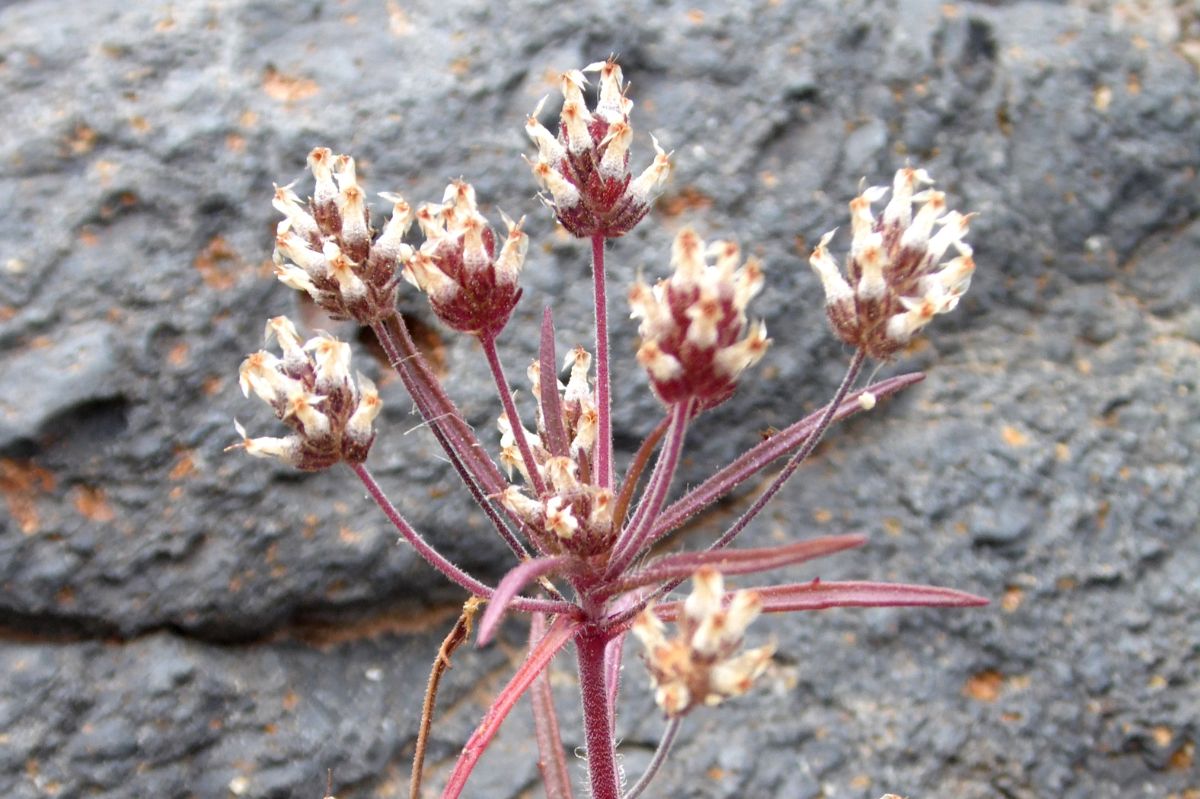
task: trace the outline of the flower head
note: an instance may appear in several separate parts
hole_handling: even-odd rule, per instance
[[[705,566],[694,574],[692,591],[684,603],[677,636],[670,639],[666,637],[664,624],[648,606],[639,616],[631,628],[646,649],[645,659],[655,691],[656,702],[669,717],[679,717],[700,704],[711,706],[746,692],[771,662],[775,647],[769,645],[742,651],[742,641],[745,630],[761,611],[763,601],[756,592],[738,591],[725,603],[722,575],[714,569]]]
[[[632,317],[641,319],[639,330],[642,341],[636,357],[649,374],[653,388],[666,404],[694,397],[708,408],[729,398],[742,371],[762,358],[769,344],[764,325],[760,322],[748,326],[745,311],[748,301],[760,291],[763,282],[762,267],[753,257],[742,264],[738,247],[733,242],[717,241],[708,246],[691,228],[685,228],[675,238],[672,257],[673,275],[651,287],[639,280],[629,293]]]
[[[612,521],[612,489],[598,487],[588,480],[597,430],[597,413],[588,376],[592,355],[579,346],[567,354],[563,369],[570,369],[570,376],[565,386],[553,376],[543,377],[537,361],[529,368],[529,374],[534,396],[538,398],[537,433],[524,431],[548,493],[534,500],[515,485],[500,495],[501,502],[525,521],[531,531],[542,536],[540,544],[548,551],[572,553],[584,557],[605,551],[611,546],[614,533]],[[502,413],[497,421],[501,434],[501,462],[511,474],[515,467],[529,484],[533,483],[517,447],[515,435],[507,415]],[[542,379],[555,379],[559,399],[556,420],[542,404],[541,383]],[[551,441],[562,442],[557,452]],[[557,431],[548,430],[549,425],[557,425]]]
[[[633,102],[626,97],[620,66],[611,59],[563,73],[560,80],[564,100],[556,136],[536,119],[545,104],[544,98],[527,121],[526,131],[538,148],[537,157],[529,160],[536,180],[550,196],[547,202],[564,228],[577,237],[588,238],[599,235],[614,238],[624,235],[644,217],[663,189],[670,172],[669,155],[654,141],[656,156],[652,164],[635,179],[629,170],[629,151],[633,135],[629,117]],[[588,110],[583,92],[587,82],[584,72],[598,72],[600,76],[599,99],[594,109]]]
[[[393,204],[392,216],[376,238],[372,229],[364,191],[357,181],[354,159],[343,155],[334,156],[328,147],[311,150],[307,161],[315,179],[314,194],[306,203],[288,186],[276,187],[273,205],[286,217],[278,224],[274,257],[276,275],[285,285],[305,292],[334,318],[351,318],[368,325],[394,313],[400,266],[411,256],[411,248],[401,241],[414,219],[410,206],[397,195],[382,195]]]
[[[886,195],[887,187],[869,187],[851,202],[852,240],[844,275],[826,248],[836,231],[825,233],[809,260],[822,282],[826,296],[826,311],[835,334],[843,341],[878,359],[890,358],[936,315],[952,311],[968,288],[974,268],[971,247],[964,242],[971,216],[946,211],[945,193],[931,189],[917,190],[934,182],[925,171],[906,167],[896,173],[890,200],[879,218],[874,216],[870,207]],[[943,262],[942,258],[952,246],[957,256]]]
[[[455,330],[483,335],[494,335],[506,324],[520,297],[518,279],[528,246],[528,237],[522,230],[523,220],[515,222],[503,215],[507,230],[507,236],[497,255],[495,234],[477,208],[474,187],[460,180],[448,185],[441,205],[423,205],[416,213],[426,241],[405,265],[405,277],[428,295],[435,315]]]
[[[305,471],[324,469],[340,461],[359,463],[365,460],[374,438],[373,421],[383,406],[374,384],[360,373],[354,381],[349,373],[350,346],[323,333],[302,344],[291,321],[284,317],[275,317],[267,323],[267,338],[275,337],[281,346],[282,358],[264,350],[248,356],[241,365],[239,382],[244,395],[255,394],[273,408],[278,417],[294,430],[290,436],[278,438],[249,438],[240,423],[234,422],[242,441],[236,446],[258,457],[274,457]]]

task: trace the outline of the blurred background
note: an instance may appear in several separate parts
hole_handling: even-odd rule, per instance
[[[554,110],[557,72],[618,54],[635,104],[634,172],[651,161],[650,133],[675,152],[673,181],[653,214],[610,250],[619,451],[626,457],[661,414],[637,366],[623,295],[636,274],[665,275],[671,237],[686,223],[708,238],[734,238],[765,261],[768,288],[752,305],[776,343],[731,402],[696,423],[683,476],[692,483],[830,396],[850,355],[828,332],[807,254],[822,232],[847,222],[845,202],[906,163],[927,167],[956,209],[971,210],[978,273],[966,300],[885,373],[924,369],[925,382],[836,430],[742,541],[761,544],[836,532],[867,532],[867,548],[778,576],[881,579],[949,585],[992,598],[987,609],[838,611],[761,620],[751,635],[778,641],[778,667],[753,695],[689,718],[655,796],[873,799],[888,791],[911,797],[1197,798],[1200,690],[1200,400],[1200,12],[1192,0],[1109,2],[724,2],[659,0],[579,2],[9,0],[0,4],[0,563],[0,788],[5,797],[322,797],[328,768],[340,798],[403,796],[427,668],[463,597],[404,548],[347,469],[309,475],[229,452],[235,415],[256,435],[281,434],[265,406],[241,397],[235,375],[241,357],[261,346],[265,318],[280,313],[354,341],[355,366],[379,381],[386,405],[369,466],[413,523],[463,566],[493,581],[510,565],[365,335],[323,319],[271,276],[273,182],[309,191],[303,160],[316,144],[356,156],[365,188],[435,202],[450,178],[473,181],[488,217],[530,215],[524,300],[501,340],[510,377],[522,387],[543,305],[555,305],[560,349],[591,342],[588,246],[555,231],[524,163],[524,120],[544,94]],[[525,629],[514,619],[497,646],[461,650],[444,688],[428,760],[432,797],[489,698],[519,661]],[[440,327],[416,291],[403,291],[400,307],[461,407],[491,446],[498,408],[478,346]],[[470,784],[474,797],[540,797],[529,711],[518,706]],[[631,645],[618,728],[625,771],[636,779],[663,729]],[[567,751],[582,745],[570,657],[554,669]],[[700,548],[745,498],[676,537],[678,547]]]

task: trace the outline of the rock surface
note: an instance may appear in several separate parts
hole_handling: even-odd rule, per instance
[[[490,216],[530,214],[525,297],[502,341],[512,375],[531,358],[542,305],[554,302],[562,347],[590,342],[587,248],[554,232],[518,153],[530,150],[520,127],[557,72],[619,52],[636,104],[635,169],[649,161],[649,132],[675,153],[674,183],[650,220],[608,250],[617,300],[637,270],[663,275],[671,236],[686,222],[708,237],[734,236],[767,262],[769,290],[754,302],[776,344],[734,400],[702,421],[690,443],[685,477],[695,482],[759,437],[819,405],[837,383],[844,355],[823,326],[820,291],[804,260],[819,234],[839,224],[861,177],[880,183],[907,160],[926,166],[960,208],[980,211],[971,235],[980,269],[968,299],[896,368],[927,370],[926,382],[837,431],[746,540],[863,529],[871,545],[823,564],[821,575],[946,584],[994,598],[986,610],[841,612],[760,622],[754,633],[778,639],[780,661],[766,690],[690,720],[653,794],[701,797],[1124,797],[1196,797],[1200,693],[1200,400],[1200,16],[1186,0],[1127,3],[753,2],[485,3],[25,1],[0,4],[0,221],[0,464],[0,790],[5,796],[320,797],[330,768],[339,798],[403,795],[425,671],[460,596],[402,546],[347,470],[305,476],[224,450],[237,415],[257,434],[276,434],[266,411],[241,398],[234,375],[241,356],[258,346],[265,317],[283,312],[323,325],[270,277],[271,185],[303,178],[303,157],[316,143],[356,155],[367,188],[430,201],[458,174],[474,182]],[[370,465],[413,522],[466,569],[495,580],[507,562],[391,380]],[[508,675],[523,633],[515,622],[502,646],[458,655],[429,754],[431,790],[439,785],[492,689]],[[439,328],[420,299],[407,294],[401,307],[448,372],[450,390],[490,444],[497,410],[477,348]],[[527,712],[517,711],[471,783],[471,795],[515,798],[538,784]],[[631,358],[635,329],[616,312],[618,446],[628,454],[659,414]],[[644,766],[662,728],[631,654],[619,732],[628,773]],[[581,744],[569,673],[558,680],[567,750]],[[359,336],[355,364],[377,379],[386,371]],[[695,548],[717,529],[700,525],[683,544]]]

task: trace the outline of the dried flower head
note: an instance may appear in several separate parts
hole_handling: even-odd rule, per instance
[[[542,189],[550,193],[552,199],[546,201],[564,228],[577,237],[620,237],[633,228],[646,214],[663,189],[670,172],[669,155],[654,141],[656,156],[652,164],[635,179],[629,171],[629,149],[634,135],[628,118],[633,104],[626,96],[620,66],[611,59],[561,74],[561,88],[564,100],[556,136],[537,120],[546,101],[544,97],[527,121],[526,131],[538,148],[537,158],[529,161],[535,177]],[[595,108],[589,112],[582,92],[587,82],[584,72],[600,72],[599,98]]]
[[[690,227],[676,235],[671,262],[675,271],[669,279],[661,280],[652,288],[640,280],[630,290],[631,317],[642,319],[639,329],[642,341],[636,357],[649,374],[654,391],[668,404],[696,397],[705,408],[718,404],[731,396],[742,371],[762,358],[769,344],[764,323],[758,322],[747,328],[745,309],[750,299],[761,290],[763,279],[761,264],[753,257],[740,266],[740,251],[734,242],[717,241],[708,246]]]
[[[501,501],[525,521],[533,534],[545,534],[540,541],[549,552],[567,552],[584,557],[606,551],[612,543],[612,490],[595,485],[590,478],[597,430],[597,413],[588,374],[592,356],[580,346],[566,355],[564,369],[571,369],[566,386],[556,379],[557,408],[544,407],[539,363],[534,362],[528,372],[533,394],[538,400],[537,433],[524,432],[548,493],[534,500],[515,485],[501,494]],[[511,475],[515,467],[529,486],[533,483],[518,449],[513,428],[505,413],[497,421],[501,434],[501,462]],[[562,442],[557,448],[551,441]],[[558,430],[548,429],[553,423]]]
[[[249,438],[240,423],[234,422],[242,441],[234,446],[260,457],[274,457],[305,471],[321,470],[343,460],[353,464],[364,462],[374,438],[373,421],[381,409],[382,403],[374,384],[360,373],[354,381],[349,373],[350,345],[325,334],[318,335],[302,345],[292,322],[283,316],[270,319],[265,335],[278,339],[283,357],[263,350],[248,356],[241,364],[239,382],[244,395],[249,396],[251,391],[268,404],[294,432],[286,437]]]
[[[716,705],[728,698],[744,694],[769,665],[775,649],[772,645],[741,651],[744,632],[762,610],[762,600],[756,592],[738,591],[726,603],[722,575],[714,569],[705,566],[693,575],[693,590],[684,603],[676,637],[667,639],[664,624],[649,607],[640,614],[631,629],[645,647],[645,659],[655,690],[656,702],[669,717],[679,717],[699,705]]]
[[[826,296],[826,311],[835,334],[843,341],[878,359],[890,358],[936,315],[952,311],[969,286],[974,267],[971,247],[964,242],[971,216],[946,211],[945,193],[931,189],[913,193],[919,188],[933,183],[926,171],[906,167],[896,172],[891,198],[879,219],[874,216],[870,207],[887,193],[887,187],[869,187],[851,202],[852,240],[844,277],[826,248],[836,230],[824,235],[809,260],[822,282]],[[953,259],[940,262],[950,246],[958,253]]]
[[[273,205],[286,217],[278,224],[274,256],[276,276],[287,286],[303,291],[335,318],[351,318],[368,325],[394,313],[400,266],[411,256],[411,247],[401,242],[413,219],[411,208],[399,195],[381,195],[393,203],[393,215],[375,239],[363,190],[357,180],[354,159],[344,155],[334,156],[328,148],[317,147],[307,156],[315,180],[314,195],[304,203],[290,186],[276,187]]]
[[[487,336],[496,334],[507,322],[520,297],[518,278],[528,246],[528,237],[522,230],[522,222],[514,222],[502,213],[508,231],[506,239],[497,256],[495,234],[477,208],[474,187],[460,179],[448,185],[441,205],[422,205],[416,216],[426,241],[405,265],[405,277],[429,296],[432,308],[439,319],[456,330]]]

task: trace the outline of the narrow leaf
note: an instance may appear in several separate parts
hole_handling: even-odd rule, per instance
[[[957,590],[933,586],[885,583],[865,581],[823,582],[818,579],[805,583],[753,588],[763,598],[763,612],[768,613],[820,610],[837,607],[879,607],[924,606],[959,607],[987,605],[988,599]],[[676,601],[654,606],[654,613],[667,622],[677,618],[681,603]],[[726,601],[733,596],[728,593]]]
[[[678,553],[666,556],[651,563],[642,570],[624,579],[614,588],[614,592],[628,590],[641,586],[689,577],[702,566],[711,566],[725,575],[749,574],[792,565],[864,545],[867,539],[862,535],[843,535],[816,538],[777,547],[738,550],[734,549]]]
[[[569,456],[569,441],[564,427],[560,396],[558,390],[558,370],[555,346],[555,333],[551,309],[547,306],[544,311],[539,351],[540,399],[547,446],[554,456]]]
[[[530,691],[539,756],[538,766],[541,773],[547,799],[573,799],[569,771],[566,760],[549,678],[548,670],[543,670],[535,679]],[[544,637],[546,629],[545,614],[534,613],[531,620],[530,637],[530,654],[534,651],[539,641]]]
[[[442,799],[459,799],[474,767],[507,716],[521,696],[546,668],[557,653],[575,634],[581,625],[580,621],[563,616],[554,621],[545,635],[529,653],[528,657],[509,682],[500,692],[465,745],[442,793]]]
[[[524,561],[509,571],[500,582],[492,596],[480,624],[478,639],[478,645],[483,646],[490,642],[496,627],[510,603],[523,587],[533,580],[559,568],[567,562],[566,556],[553,556],[532,559]]]
[[[825,582],[815,580],[809,583],[767,587],[759,591],[764,601],[763,612],[781,612],[824,609],[834,607],[875,607],[930,606],[959,607],[987,605],[988,599],[958,590],[926,585],[898,584],[867,581]]]
[[[656,521],[654,527],[654,539],[661,537],[763,469],[775,460],[799,448],[807,439],[809,434],[820,418],[822,411],[817,411],[758,444],[704,481],[665,509]],[[863,410],[858,397],[869,391],[880,401],[925,378],[921,373],[911,373],[887,379],[850,394],[837,409],[833,421],[840,421]]]

